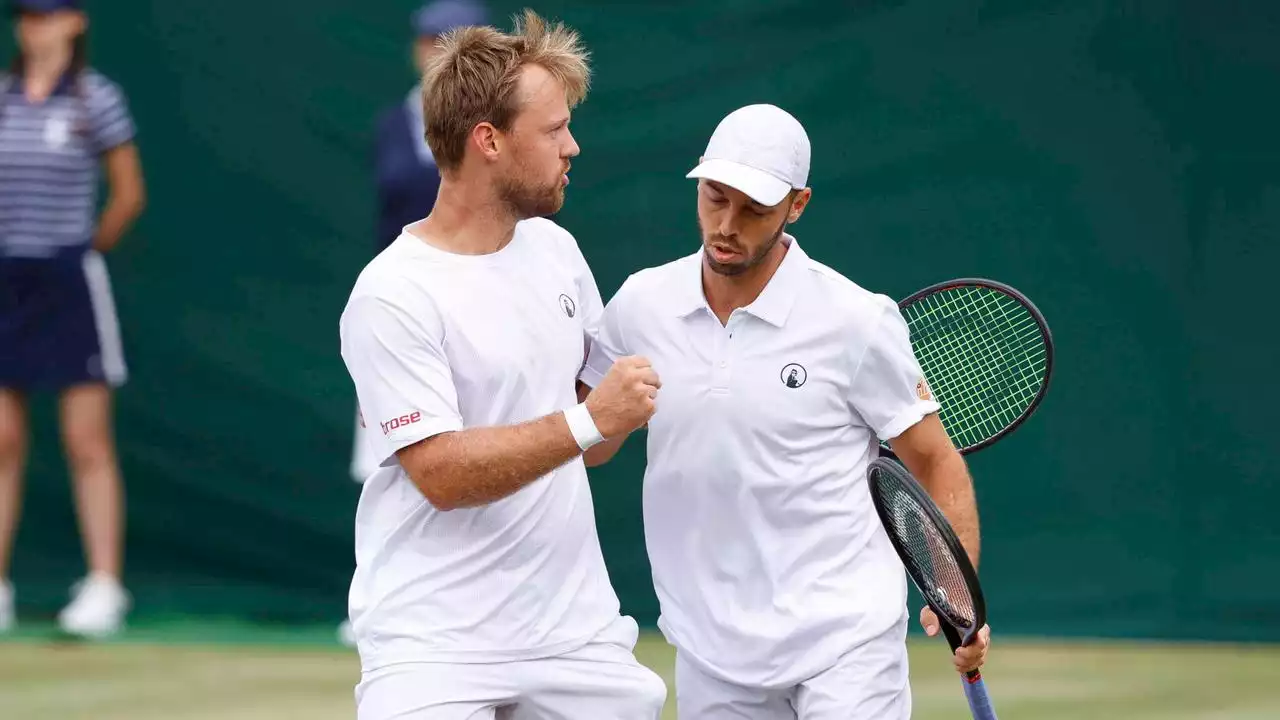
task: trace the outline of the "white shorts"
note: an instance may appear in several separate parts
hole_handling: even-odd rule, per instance
[[[677,652],[675,679],[678,717],[682,720],[909,720],[912,710],[908,658],[905,644],[906,614],[904,619],[884,634],[852,650],[830,668],[796,686],[774,689],[740,686],[710,676],[690,664]]]
[[[408,663],[392,665],[364,674],[355,691],[358,720],[659,720],[668,690],[660,677],[637,661],[633,653],[639,631],[633,618],[620,617],[589,644],[577,650],[550,658],[490,664],[432,663]]]

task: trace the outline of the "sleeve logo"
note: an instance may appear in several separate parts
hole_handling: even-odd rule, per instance
[[[406,414],[380,423],[381,428],[384,435],[388,435],[395,430],[418,422],[422,419],[422,415],[420,411],[416,411],[410,414]]]
[[[921,376],[916,386],[916,394],[919,399],[923,401],[928,401],[933,399],[933,397],[929,386],[926,380]]]

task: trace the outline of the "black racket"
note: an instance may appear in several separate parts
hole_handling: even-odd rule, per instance
[[[898,463],[885,457],[871,460],[868,470],[868,482],[874,506],[894,547],[914,584],[938,617],[941,628],[953,651],[972,642],[986,622],[985,601],[973,566],[946,518],[922,486]],[[975,720],[997,720],[980,669],[964,675],[964,691]]]
[[[942,407],[938,416],[961,454],[969,454],[985,448],[1014,430],[1032,414],[1045,396],[1053,368],[1054,348],[1051,332],[1041,312],[1027,297],[1012,287],[988,279],[964,278],[939,283],[920,290],[898,303],[907,324],[912,346],[928,384],[917,389],[923,398],[931,394]],[[887,442],[881,448],[891,455]]]

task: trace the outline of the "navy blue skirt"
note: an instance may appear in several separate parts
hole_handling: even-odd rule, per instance
[[[105,261],[99,253],[89,252],[50,259],[0,258],[0,388],[22,391],[49,390],[58,391],[77,384],[102,382],[116,388],[125,382],[127,374],[116,311]]]

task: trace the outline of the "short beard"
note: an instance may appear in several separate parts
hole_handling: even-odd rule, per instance
[[[565,198],[564,186],[560,184],[552,185],[536,185],[522,182],[514,178],[505,178],[499,181],[497,188],[498,199],[507,206],[515,217],[519,220],[553,215],[562,208]]]
[[[756,254],[743,261],[735,263],[721,263],[717,261],[708,253],[704,252],[703,257],[709,269],[716,274],[729,277],[740,275],[750,270],[762,262],[777,244],[784,233],[787,223],[787,219],[785,216],[783,222],[770,240],[764,244]],[[706,242],[704,237],[704,247]]]

